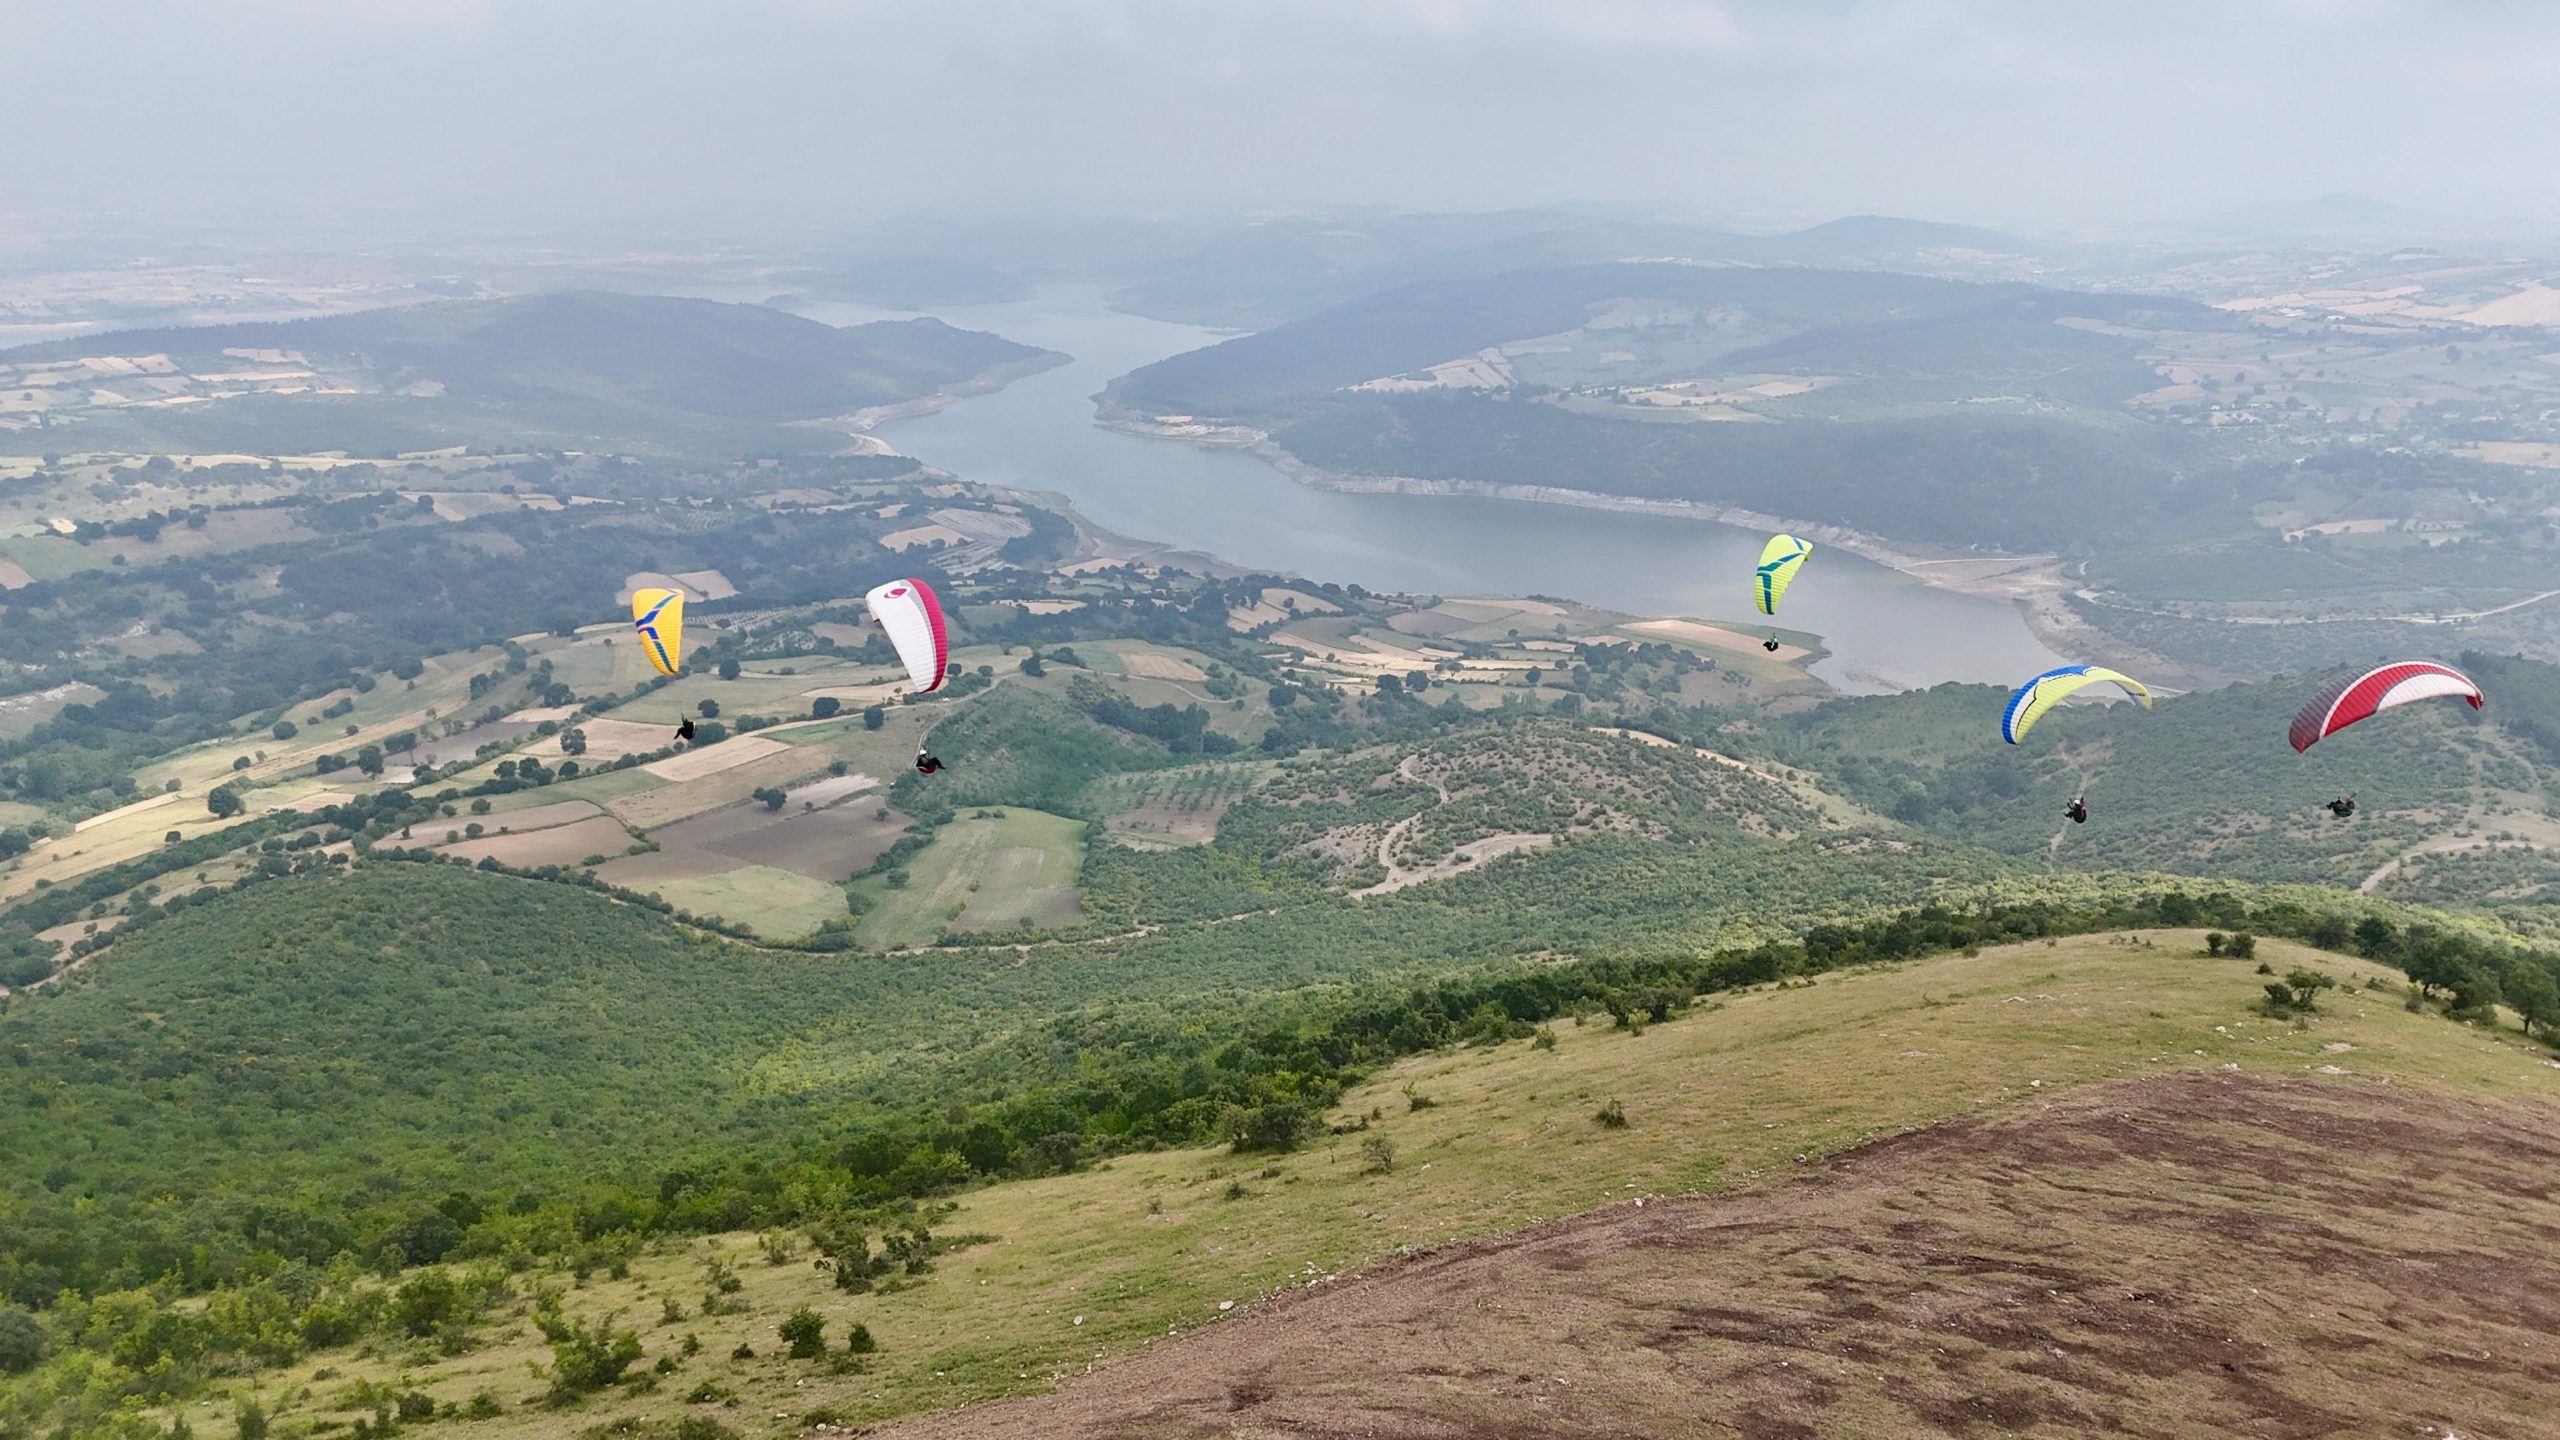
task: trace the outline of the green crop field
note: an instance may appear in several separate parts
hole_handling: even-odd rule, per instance
[[[647,887],[680,909],[713,915],[747,926],[757,935],[769,939],[796,939],[813,933],[823,922],[843,916],[847,910],[845,893],[840,887],[772,866],[751,865],[713,875],[671,880]]]
[[[881,949],[929,945],[951,930],[1000,930],[1072,923],[1082,916],[1072,897],[1084,856],[1083,823],[1037,810],[1009,807],[996,811],[962,811],[904,867],[909,879],[898,886],[886,875],[858,881],[854,890],[867,906],[857,931],[865,945]]]

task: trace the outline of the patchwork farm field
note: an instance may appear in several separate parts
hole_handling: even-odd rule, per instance
[[[1084,823],[1033,809],[1009,808],[962,812],[937,832],[934,839],[905,866],[906,883],[894,883],[895,874],[857,881],[855,892],[868,906],[856,930],[864,944],[877,950],[929,945],[950,932],[1069,926],[1081,919],[1081,895],[1074,887],[1084,858]]]

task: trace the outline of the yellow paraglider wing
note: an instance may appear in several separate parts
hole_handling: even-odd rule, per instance
[[[1763,549],[1755,576],[1755,601],[1760,613],[1774,616],[1778,603],[1813,548],[1808,543],[1792,535],[1781,534],[1771,538]]]
[[[634,626],[648,660],[659,674],[672,677],[680,673],[684,597],[682,592],[663,588],[649,588],[636,591],[632,599]]]
[[[2028,681],[2013,694],[2002,719],[2002,736],[2009,744],[2018,744],[2036,721],[2057,704],[2088,685],[2103,682],[2118,685],[2146,709],[2151,708],[2151,695],[2140,682],[2109,668],[2087,665],[2070,665],[2048,671]]]

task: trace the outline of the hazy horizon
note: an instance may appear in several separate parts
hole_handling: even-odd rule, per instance
[[[843,0],[758,0],[715,8],[650,0],[482,0],[47,7],[10,0],[0,72],[36,142],[0,150],[0,233],[189,226],[290,237],[368,229],[822,234],[909,212],[1173,213],[1350,206],[1482,210],[1564,203],[1762,230],[1869,212],[2044,231],[2170,220],[2342,192],[2472,219],[2560,217],[2546,157],[2560,152],[2560,10],[2521,3],[2313,0],[2169,4],[2103,15],[2012,0],[1845,0],[1819,5],[1608,0],[1554,7],[1511,0],[1252,0],[1215,9],[1156,0],[1002,0],[969,8]]]

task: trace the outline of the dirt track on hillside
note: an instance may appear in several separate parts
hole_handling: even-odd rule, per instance
[[[2098,1088],[2020,1115],[1954,1122],[1864,1147],[1802,1179],[1727,1196],[1615,1206],[1499,1239],[1443,1248],[1256,1305],[1214,1328],[1106,1367],[1047,1396],[1001,1402],[873,1429],[884,1440],[1215,1436],[1422,1440],[1545,1436],[1880,1437],[2033,1435],[2526,1437],[2560,1435],[2560,1111],[2457,1102],[2372,1082],[2307,1083],[2200,1074]]]

